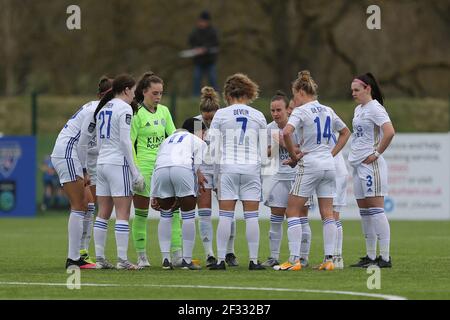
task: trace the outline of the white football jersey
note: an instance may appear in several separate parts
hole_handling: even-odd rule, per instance
[[[173,134],[166,138],[160,146],[155,164],[155,170],[164,167],[183,167],[193,171],[193,173],[197,171],[198,167],[202,164],[207,148],[206,144],[203,140],[183,129],[178,129]]]
[[[74,155],[74,150],[76,157],[77,148],[81,130],[83,124],[86,119],[92,118],[99,101],[91,101],[80,108],[67,122],[63,128],[60,132],[57,138],[51,157],[58,158],[72,158]]]
[[[204,174],[214,174],[215,172],[214,159],[214,154],[211,153],[210,143],[210,139],[208,134],[208,130],[207,130],[204,135],[204,140],[207,146],[207,148],[203,163],[200,166],[200,171]],[[202,115],[199,115],[193,118],[200,120],[204,124]]]
[[[263,136],[266,140],[267,123],[263,113],[249,106],[241,104],[235,104],[218,110],[215,114],[209,131],[211,142],[210,146],[216,155],[216,159],[219,163],[219,173],[232,173],[254,175],[260,176],[261,172],[261,152],[267,153],[267,142],[263,147],[260,140]]]
[[[278,155],[279,157],[278,161],[279,161],[277,173],[273,178],[276,180],[293,180],[295,177],[297,169],[296,168],[292,168],[288,165],[283,165],[283,161],[287,160],[289,158],[289,154],[287,150],[274,140],[273,136],[274,134],[278,136],[278,139],[280,139],[280,133],[282,133],[283,129],[279,127],[277,123],[274,121],[267,126],[268,138],[267,137],[269,146],[271,146],[273,142],[279,145]],[[294,145],[298,146],[300,143],[297,133],[298,132],[294,132],[293,139]]]
[[[334,160],[331,154],[332,146],[333,148],[332,133],[335,131],[339,131],[346,127],[345,123],[336,115],[332,108],[322,105],[316,100],[315,100],[294,109],[289,119],[288,124],[292,125],[297,131],[303,142],[300,147],[301,151],[305,154],[298,164],[299,170],[304,170],[302,168],[322,170],[335,170]]]
[[[122,100],[117,98],[114,98],[105,105],[102,108],[97,115],[96,120],[96,133],[99,152],[97,163],[98,164],[130,165],[129,161],[126,160],[126,155],[121,144],[121,140],[125,141],[128,139],[131,147],[131,139],[130,132],[133,113],[131,106]]]
[[[375,99],[364,105],[358,105],[355,109],[353,121],[353,132],[351,146],[351,150],[349,156],[350,165],[357,166],[376,150],[377,147],[382,138],[382,134],[381,126],[386,123],[391,121],[385,109],[378,101]]]

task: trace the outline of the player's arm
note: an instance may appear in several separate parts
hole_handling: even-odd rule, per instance
[[[283,164],[287,164],[294,168],[298,161],[302,158],[304,154],[300,150],[296,150],[293,140],[292,136],[295,132],[295,128],[302,125],[302,120],[296,109],[291,115],[288,123],[283,130],[282,134],[285,145],[288,152],[290,156],[290,160],[287,161]]]
[[[130,136],[132,116],[132,112],[131,107],[130,109],[122,113],[119,118],[120,128],[120,145],[121,149],[130,168],[133,179],[134,181],[141,175],[135,164],[133,156],[133,148],[131,142]]]
[[[165,127],[167,136],[171,135],[175,130],[176,132],[176,128],[175,126],[171,115],[168,109],[167,110],[165,114],[166,128]]]
[[[287,124],[283,130],[283,139],[285,143],[285,145],[290,157],[290,160],[285,164],[289,164],[291,166],[295,167],[295,166],[300,159],[300,155],[296,154],[295,146],[292,140],[292,134],[294,133],[295,129],[291,124]]]
[[[95,132],[96,128],[96,124],[92,116],[89,116],[85,118],[81,127],[80,138],[77,148],[77,154],[83,169],[84,177],[85,175],[85,180],[89,180],[89,177],[87,173],[87,156],[88,144],[91,140]]]
[[[133,119],[132,118],[130,133],[133,157],[134,162],[137,163],[137,156],[136,143],[140,126],[140,117],[139,119],[137,112]]]
[[[395,130],[393,126],[392,122],[385,122],[381,127],[381,128],[383,132],[383,136],[376,151],[380,154],[382,154],[387,148],[390,144],[395,134]]]
[[[272,132],[273,130],[268,128],[267,131],[267,157],[270,158],[272,157],[273,151],[272,153],[272,148],[275,148],[274,144],[272,142]]]
[[[387,113],[384,108],[377,108],[368,115],[374,123],[382,129],[383,135],[382,139],[379,143],[377,148],[372,155],[368,156],[362,163],[369,164],[378,159],[378,158],[387,148],[390,144],[395,134],[395,131],[392,123]]]
[[[335,145],[335,146],[331,152],[333,157],[334,157],[343,149],[351,135],[351,133],[347,126],[345,124],[334,112],[332,112],[333,120],[333,131],[335,131],[339,132],[339,137]]]
[[[204,176],[199,167],[203,162],[205,158],[207,151],[207,146],[205,142],[200,139],[196,140],[194,136],[193,143],[195,144],[193,156],[194,160],[194,169],[196,173],[197,171],[198,182],[201,192],[205,192],[205,183],[207,183],[207,179]]]
[[[216,113],[211,123],[210,128],[207,133],[210,143],[209,148],[210,146],[210,154],[214,156],[212,157],[214,168],[214,180],[217,179],[220,166],[221,150],[221,134],[220,129],[221,127],[220,108]]]

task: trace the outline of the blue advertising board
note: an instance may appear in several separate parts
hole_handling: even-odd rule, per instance
[[[36,139],[34,136],[5,136],[0,138],[0,217],[15,217],[34,216],[36,212]]]

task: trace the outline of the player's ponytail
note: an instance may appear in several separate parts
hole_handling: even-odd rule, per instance
[[[102,99],[105,94],[106,94],[113,89],[112,88],[113,79],[106,76],[102,76],[98,84],[98,89],[97,94],[100,99]]]
[[[144,73],[138,82],[135,92],[135,96],[134,100],[137,104],[141,104],[144,100],[144,94],[143,96],[144,91],[150,87],[152,83],[159,83],[164,84],[163,80],[157,76],[154,72],[150,71]]]
[[[376,100],[382,105],[383,105],[384,99],[383,95],[379,86],[375,78],[372,73],[369,72],[364,74],[357,77],[355,78],[361,81],[365,89],[369,85],[371,89],[371,97]]]
[[[315,82],[311,76],[310,72],[307,70],[303,70],[298,73],[298,77],[297,78],[293,83],[293,88],[297,91],[303,90],[306,94],[316,97],[317,97],[318,93],[318,86]]]
[[[121,93],[127,88],[131,89],[135,86],[135,82],[134,78],[127,74],[123,74],[118,76],[113,80],[111,90],[106,93],[100,101],[94,113],[94,120],[96,123],[96,117],[99,112],[109,101],[113,99],[116,95]]]
[[[289,104],[289,100],[287,96],[283,91],[279,90],[278,90],[274,96],[272,97],[271,102],[276,101],[280,101],[278,100],[284,101],[285,105],[286,109],[287,108]]]
[[[218,94],[214,89],[214,88],[208,86],[204,86],[201,91],[200,106],[200,111],[203,112],[212,112],[217,111],[220,107],[219,95]]]

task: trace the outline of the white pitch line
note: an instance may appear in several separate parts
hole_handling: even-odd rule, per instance
[[[138,284],[134,285],[130,284],[108,284],[82,283],[81,286],[92,287],[148,287],[171,288],[180,288],[203,289],[241,290],[258,291],[296,292],[299,293],[318,293],[333,294],[357,296],[376,298],[387,300],[407,300],[407,298],[399,296],[369,293],[346,291],[322,290],[302,289],[280,288],[249,287],[216,286],[192,285],[180,285],[148,284]],[[67,283],[51,283],[29,282],[0,282],[0,286],[20,285],[25,286],[67,286]]]

